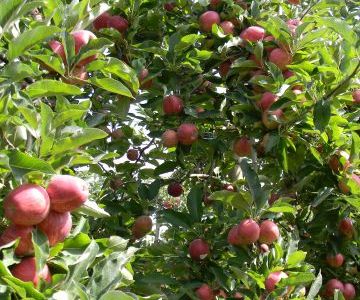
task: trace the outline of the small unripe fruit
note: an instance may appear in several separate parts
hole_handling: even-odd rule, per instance
[[[220,27],[221,27],[225,35],[232,34],[234,33],[234,24],[232,22],[228,21],[224,21],[220,23]]]
[[[214,300],[215,298],[215,296],[212,290],[209,285],[205,284],[202,284],[195,292],[197,296],[200,300]]]
[[[50,198],[51,209],[58,212],[66,212],[71,211],[78,208],[87,200],[89,195],[88,186],[86,182],[80,178],[74,176],[68,175],[56,175],[52,177],[46,191]]]
[[[200,16],[199,21],[199,25],[201,30],[205,32],[210,32],[212,29],[212,25],[215,24],[220,24],[220,17],[218,13],[214,11],[207,11]]]
[[[152,230],[152,219],[148,216],[139,216],[135,221],[132,228],[132,232],[133,236],[137,239],[139,239],[143,237]]]
[[[143,89],[150,89],[152,87],[153,83],[153,79],[146,80],[148,79],[149,73],[148,69],[145,68],[140,71],[139,76],[140,87]]]
[[[326,283],[325,288],[324,295],[327,297],[333,297],[336,289],[342,292],[344,291],[344,286],[342,282],[336,279],[331,279]]]
[[[197,141],[198,139],[198,131],[197,127],[193,124],[189,123],[184,123],[180,125],[177,131],[178,142],[184,145],[191,145]]]
[[[276,286],[276,284],[280,282],[282,278],[287,278],[288,276],[287,274],[281,271],[277,271],[279,272],[274,272],[269,274],[265,281],[265,288],[269,293],[275,290]]]
[[[262,40],[265,36],[265,31],[262,27],[256,26],[250,26],[242,31],[240,35],[241,38],[246,41],[255,42]]]
[[[276,65],[280,70],[285,70],[287,67],[287,65],[291,64],[292,60],[292,58],[290,54],[286,51],[285,50],[280,48],[275,48],[277,49],[272,50],[269,56],[269,61]]]
[[[128,159],[131,161],[136,161],[138,159],[139,155],[139,151],[136,149],[130,149],[126,152],[128,153],[126,154]]]
[[[356,89],[358,90],[354,90],[352,94],[353,101],[358,104],[360,104],[360,89]]]
[[[343,295],[345,299],[346,300],[351,300],[355,299],[356,295],[356,291],[354,285],[350,283],[346,283],[345,282],[343,291]]]
[[[254,243],[259,239],[260,233],[260,229],[259,225],[253,220],[251,219],[247,219],[242,221],[231,229],[228,235],[228,241],[230,244],[237,245],[248,245]]]
[[[183,111],[184,107],[183,101],[180,97],[173,95],[168,96],[164,97],[163,102],[163,110],[165,115],[177,115],[181,113]]]
[[[168,189],[167,190],[169,195],[174,197],[178,197],[183,193],[183,189],[180,183],[176,182],[173,182],[168,185]]]
[[[335,268],[341,267],[343,265],[344,261],[344,256],[340,253],[339,253],[335,255],[329,254],[327,255],[326,260],[327,264],[332,267]]]
[[[70,233],[72,225],[72,218],[70,212],[59,213],[55,211],[50,211],[48,215],[45,220],[38,224],[38,227],[48,238],[50,246],[53,246],[60,242],[62,242]]]
[[[339,224],[339,231],[340,233],[348,238],[352,238],[353,234],[354,234],[354,230],[352,222],[353,221],[349,218],[345,218],[341,220]]]
[[[273,222],[269,220],[266,220],[262,222],[260,226],[260,234],[259,241],[262,242],[260,243],[271,244],[278,239],[280,234],[278,226]]]
[[[219,66],[219,73],[222,78],[226,77],[230,70],[231,66],[231,61],[226,61],[222,63]]]
[[[15,250],[15,254],[18,256],[25,256],[33,254],[32,233],[33,227],[31,226],[24,226],[18,225],[12,224],[14,225],[11,225],[7,228],[5,230],[0,237],[0,246],[7,244],[19,238],[20,238],[19,243]]]
[[[33,184],[23,184],[12,191],[7,195],[3,203],[4,214],[12,223],[25,226],[34,225],[39,223],[45,219],[49,212],[50,204],[49,197],[45,189],[40,186]]]
[[[210,249],[208,243],[202,239],[196,239],[192,241],[189,246],[189,251],[190,257],[194,260],[201,260],[206,258],[210,253]]]
[[[271,106],[274,103],[278,100],[278,96],[270,92],[264,92],[259,102],[259,107],[264,111],[268,110]]]
[[[169,148],[177,146],[178,142],[177,132],[173,130],[168,129],[163,133],[162,138],[162,140],[163,146]]]
[[[41,272],[36,273],[36,262],[34,257],[30,257],[28,258],[23,258],[20,263],[11,268],[11,272],[13,276],[25,282],[31,282],[35,285],[33,286],[38,286],[40,279],[42,279],[49,283],[51,282],[51,275],[47,265],[45,264],[44,268],[40,271]]]
[[[251,154],[251,149],[252,149],[250,140],[246,137],[243,137],[237,140],[236,141],[233,146],[233,150],[236,155],[240,157],[244,157],[252,155]]]

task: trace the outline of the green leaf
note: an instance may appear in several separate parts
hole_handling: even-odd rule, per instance
[[[100,208],[96,202],[94,201],[87,200],[81,207],[76,210],[76,211],[84,214],[88,216],[93,216],[91,217],[99,218],[110,217],[110,214],[105,211],[104,209]]]
[[[41,117],[41,125],[40,130],[41,136],[40,155],[41,157],[45,156],[49,154],[53,146],[55,134],[54,132],[53,121],[54,114],[51,108],[46,104],[42,102],[40,103],[41,111],[40,115]]]
[[[28,94],[31,98],[45,97],[63,95],[78,95],[82,94],[82,93],[81,89],[73,85],[67,84],[60,81],[54,80],[45,79],[36,82],[28,86],[26,90]]]
[[[17,293],[20,297],[20,299],[27,299],[46,300],[47,298],[44,294],[35,289],[32,283],[28,282],[24,282],[19,279],[16,278],[11,276],[3,276],[1,279]]]
[[[1,2],[0,19],[0,24],[3,28],[6,23],[11,17],[11,16],[16,10],[24,1],[20,0],[4,0]]]
[[[202,189],[198,186],[194,186],[190,191],[187,197],[187,207],[191,217],[192,217],[193,221],[198,222],[200,222],[203,213],[202,204],[203,193]]]
[[[334,190],[334,188],[326,187],[323,188],[317,192],[317,195],[313,201],[311,205],[314,207],[316,207],[320,204],[330,196]]]
[[[178,163],[174,161],[165,161],[164,163],[156,167],[154,171],[154,176],[158,176],[158,175],[166,173],[171,172],[178,166]]]
[[[329,101],[319,100],[321,101],[316,102],[314,109],[314,117],[313,115],[314,122],[316,129],[317,129],[322,132],[328,124],[330,119],[331,114],[331,110],[330,103]]]
[[[283,201],[279,200],[274,203],[273,203],[271,207],[268,208],[269,213],[270,212],[279,213],[287,213],[296,214],[297,209],[290,204],[286,202],[281,202]]]
[[[189,228],[192,223],[191,220],[190,215],[185,213],[173,211],[171,210],[166,210],[161,213],[166,221],[175,226]]]
[[[341,20],[340,18],[331,17],[328,17],[319,19],[321,25],[323,25],[327,28],[330,28],[337,33],[344,39],[348,42],[354,45],[356,44],[357,39],[358,39],[356,34],[353,30],[353,29],[345,20]]]
[[[9,43],[9,47],[8,54],[9,60],[12,60],[17,57],[23,54],[25,50],[41,42],[45,39],[61,31],[61,29],[55,26],[47,25],[41,25],[32,29],[24,31],[20,36],[13,40]]]
[[[311,300],[315,299],[315,297],[319,292],[322,286],[322,275],[320,270],[318,274],[318,275],[315,280],[311,286],[307,296],[306,300]]]
[[[32,241],[33,243],[36,260],[36,269],[38,272],[43,269],[49,256],[49,244],[47,236],[40,230],[36,228],[32,233]]]
[[[234,207],[245,211],[250,212],[250,208],[252,201],[251,197],[249,197],[249,193],[246,194],[241,192],[233,192],[222,190],[224,191],[217,191],[213,193],[210,195],[210,199],[213,200],[221,201]]]
[[[53,121],[53,125],[55,129],[56,128],[62,125],[64,125],[68,122],[70,121],[74,121],[79,120],[84,117],[84,116],[87,112],[87,110],[71,109],[62,112],[58,114],[57,113]]]
[[[134,298],[127,294],[121,291],[119,291],[113,290],[108,292],[102,296],[101,297],[99,300],[134,300]]]
[[[112,78],[98,78],[92,77],[90,80],[91,83],[99,87],[112,93],[113,93],[125,96],[130,98],[134,98],[132,94],[128,88],[123,84],[119,81]]]
[[[296,286],[304,284],[308,284],[314,280],[315,278],[314,274],[313,274],[309,272],[300,272],[296,273],[291,273],[289,277],[287,278],[283,278],[278,285],[278,287],[285,288],[283,287],[292,286]]]
[[[305,260],[307,253],[303,251],[295,251],[288,256],[287,261],[287,265],[290,267],[294,267],[296,266]]]
[[[36,75],[38,75],[30,66],[20,62],[14,62],[7,64],[1,73],[0,72],[0,77],[3,77],[9,79],[13,82],[21,81],[22,80],[27,77],[32,77]]]

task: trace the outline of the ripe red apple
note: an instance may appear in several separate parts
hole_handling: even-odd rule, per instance
[[[279,272],[274,272],[269,274],[265,281],[265,288],[269,293],[275,290],[276,286],[276,284],[280,282],[282,278],[287,278],[288,276],[287,274],[281,271],[277,271]]]
[[[175,115],[179,114],[183,111],[184,107],[183,100],[179,97],[174,95],[170,95],[163,98],[163,110],[165,115]]]
[[[196,292],[197,297],[201,300],[214,300],[215,298],[215,296],[212,289],[211,289],[209,285],[205,284],[202,284],[198,289],[197,287],[195,294]]]
[[[164,9],[169,12],[173,11],[176,6],[176,4],[172,2],[168,2],[164,4]]]
[[[148,69],[144,68],[140,71],[139,76],[140,87],[143,89],[150,89],[152,87],[153,83],[153,79],[147,80],[149,73]]]
[[[184,123],[180,125],[177,131],[178,140],[179,142],[180,143],[184,145],[191,145],[197,141],[198,139],[198,131],[197,127],[193,124],[189,123]]]
[[[113,28],[120,32],[122,34],[124,34],[127,30],[129,26],[128,22],[125,18],[115,15],[117,16],[111,16],[111,17],[108,22],[108,26],[111,28]]]
[[[90,40],[95,39],[96,39],[96,36],[90,31],[84,30],[81,30],[73,32],[71,34],[74,39],[75,45],[75,54],[78,54],[81,48],[87,44],[88,44]],[[91,56],[87,57],[77,63],[77,66],[84,66],[97,58],[96,54]]]
[[[273,222],[269,220],[264,220],[260,225],[260,235],[259,240],[261,243],[270,244],[271,244],[279,238],[280,234],[278,226]]]
[[[265,253],[269,252],[269,246],[266,244],[260,244],[259,249],[261,253]]]
[[[28,226],[37,224],[44,220],[47,215],[48,215],[50,207],[50,202],[49,197],[45,189],[40,186],[33,184],[23,184],[10,192],[6,197],[3,203],[4,214],[13,224]]]
[[[38,226],[38,227],[48,238],[50,246],[53,246],[60,242],[62,242],[70,233],[72,225],[72,218],[70,212],[59,213],[55,211],[50,211],[48,215]]]
[[[329,254],[327,255],[326,260],[327,264],[332,267],[335,268],[341,267],[343,265],[344,261],[344,256],[340,253],[339,253],[335,255]]]
[[[177,146],[178,142],[177,132],[174,130],[167,129],[163,134],[162,136],[162,140],[163,146],[169,148]]]
[[[137,239],[139,239],[143,237],[152,230],[152,219],[148,216],[139,216],[135,221],[132,227],[132,232],[133,236]]]
[[[167,190],[169,195],[174,197],[178,197],[183,193],[183,189],[180,183],[176,182],[173,182],[169,184]]]
[[[254,220],[250,219],[245,219],[231,229],[228,235],[228,241],[230,244],[237,245],[248,245],[254,243],[259,239],[260,233],[260,228],[258,224]]]
[[[259,102],[259,107],[264,111],[268,110],[271,106],[274,103],[278,100],[278,96],[270,92],[264,92]]]
[[[221,27],[225,35],[232,34],[234,33],[234,27],[235,27],[233,23],[230,21],[224,21],[220,23],[220,27]]]
[[[349,218],[343,218],[340,222],[338,228],[340,233],[346,237],[348,238],[352,238],[353,234],[354,234],[354,230],[352,220]]]
[[[99,30],[103,28],[108,28],[109,26],[108,22],[111,17],[111,15],[107,12],[105,12],[99,16],[93,21],[93,25],[96,30]]]
[[[265,50],[267,54],[271,54],[269,53],[277,47],[274,45],[276,40],[275,41],[275,37],[271,35],[266,36],[263,40],[264,42],[268,42],[270,44],[268,45],[265,44],[264,49]],[[271,42],[273,43],[270,43]]]
[[[63,45],[58,41],[54,40],[52,40],[48,43],[50,47],[55,54],[59,55],[63,62],[66,63],[66,57]]]
[[[131,161],[136,161],[138,159],[139,155],[139,151],[136,149],[130,149],[126,152],[128,153],[126,154],[128,159]]]
[[[290,71],[291,70],[287,70],[283,72],[283,76],[286,80],[287,79],[295,75],[294,72]]]
[[[269,61],[276,65],[281,71],[286,70],[287,66],[287,65],[291,64],[292,60],[292,58],[290,54],[286,51],[285,50],[280,48],[275,48],[277,49],[272,50],[269,56]]]
[[[236,191],[236,187],[234,187],[234,185],[227,183],[223,185],[222,189],[227,191],[234,192]]]
[[[7,244],[17,239],[18,238],[20,238],[19,243],[15,250],[15,254],[18,256],[25,256],[33,254],[32,233],[33,227],[31,226],[24,226],[18,225],[12,224],[14,225],[11,225],[7,228],[5,230],[0,237],[0,246]]]
[[[336,279],[331,279],[326,283],[325,288],[324,295],[327,297],[333,297],[336,289],[342,292],[344,291],[344,286],[342,282]]]
[[[20,263],[11,268],[11,272],[13,276],[25,282],[32,282],[36,287],[39,283],[40,279],[42,279],[49,283],[50,283],[52,279],[51,276],[48,266],[47,267],[46,263],[44,267],[40,272],[36,273],[36,264],[35,257],[30,257],[26,258],[23,258]]]
[[[205,32],[210,32],[212,29],[212,25],[215,24],[220,24],[220,17],[218,13],[210,10],[205,12],[200,16],[199,21],[199,25],[201,30]]]
[[[255,42],[262,40],[265,36],[265,31],[262,27],[256,26],[250,26],[242,31],[240,35],[241,38],[246,41]]]
[[[340,189],[342,193],[347,194],[351,193],[350,192],[350,187],[348,186],[346,177],[345,177],[341,179],[338,184],[339,188]],[[360,186],[360,177],[355,174],[350,174],[352,175],[348,178],[355,182]]]
[[[240,139],[236,140],[233,146],[233,151],[237,156],[242,157],[250,156],[251,154],[252,147],[251,145],[251,141],[246,137],[241,137]]]
[[[219,65],[219,73],[222,78],[226,77],[230,70],[231,66],[232,63],[229,60],[224,62]]]
[[[189,251],[190,257],[194,260],[201,260],[206,258],[210,253],[210,249],[208,244],[205,240],[201,239],[196,239],[192,241],[189,246]]]
[[[295,5],[299,5],[300,4],[300,0],[288,0],[289,3]]]
[[[68,212],[80,207],[88,198],[89,195],[88,186],[86,182],[80,178],[74,176],[68,175],[56,175],[52,177],[47,188],[47,192],[50,198],[51,209],[57,212]]]
[[[271,205],[277,200],[280,198],[280,195],[275,193],[273,193],[269,196],[271,197],[268,199],[268,204]]]
[[[343,291],[343,295],[345,299],[346,300],[351,300],[355,299],[356,295],[356,291],[354,285],[350,283],[346,283],[345,282]]]
[[[278,121],[279,120],[283,117],[283,113],[282,109],[276,109],[278,110],[270,111],[268,110],[263,112],[262,115],[262,121],[265,127],[269,129],[274,129],[278,127],[280,125]]]
[[[360,89],[357,89],[353,91],[352,96],[354,102],[358,104],[360,104]]]

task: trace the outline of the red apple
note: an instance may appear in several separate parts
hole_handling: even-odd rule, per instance
[[[277,49],[272,50],[269,56],[269,61],[276,65],[280,70],[286,70],[287,66],[287,65],[291,64],[292,60],[292,58],[290,54],[286,51],[285,50],[280,48],[275,48]]]
[[[291,70],[287,70],[283,72],[283,76],[286,80],[287,79],[295,75],[294,72],[290,71]]]
[[[179,97],[174,95],[170,95],[163,98],[163,110],[165,115],[177,115],[181,113],[183,111],[184,107],[183,100]]]
[[[197,287],[195,294],[196,292],[197,297],[201,300],[214,300],[215,298],[215,296],[212,289],[211,289],[209,285],[205,284],[202,284],[198,289]]]
[[[259,240],[261,243],[270,244],[271,244],[279,238],[280,234],[278,226],[273,222],[269,220],[264,220],[260,225],[260,235]]]
[[[289,3],[295,5],[299,5],[300,4],[300,0],[288,0]]]
[[[280,125],[278,121],[283,117],[283,113],[282,109],[276,109],[278,110],[270,111],[268,110],[263,112],[262,117],[262,121],[265,127],[269,129],[274,129],[278,127]]]
[[[210,32],[212,29],[212,25],[215,24],[220,24],[220,17],[218,13],[214,11],[207,11],[201,15],[199,19],[199,25],[201,30],[205,32]]]
[[[49,197],[45,189],[40,186],[33,184],[23,184],[10,192],[6,197],[3,203],[4,215],[13,223],[18,225],[22,225],[26,226],[38,224],[45,219],[49,212],[50,206],[50,202]]]
[[[246,41],[255,42],[262,40],[265,36],[265,31],[262,27],[256,26],[250,26],[242,31],[240,35],[241,38]]]
[[[252,145],[251,147],[251,142],[247,137],[243,137],[237,140],[236,140],[233,146],[233,151],[237,156],[242,157],[250,156],[251,155]]]
[[[38,226],[38,227],[48,238],[50,246],[53,246],[60,242],[62,242],[70,233],[72,225],[72,218],[70,212],[59,213],[55,211],[50,211],[48,215]]]
[[[197,141],[198,139],[198,131],[197,127],[193,124],[189,123],[184,123],[180,125],[177,131],[178,140],[179,142],[180,143],[184,145],[191,145]]]
[[[336,289],[342,292],[344,291],[344,286],[342,282],[336,279],[331,279],[326,283],[325,288],[324,295],[327,297],[333,297]]]
[[[230,192],[234,192],[236,191],[236,187],[235,187],[231,184],[226,183],[226,184],[223,185],[223,190],[229,191]]]
[[[259,107],[264,111],[268,110],[271,106],[274,103],[278,100],[278,96],[270,92],[264,92],[259,102]]]
[[[269,252],[269,246],[266,244],[260,244],[259,249],[261,253],[265,253]]]
[[[149,77],[149,73],[148,69],[145,68],[140,71],[139,76],[140,87],[143,89],[150,89],[152,87],[153,83],[153,79],[146,79]]]
[[[360,89],[357,89],[353,91],[352,96],[354,102],[358,104],[360,104]]]
[[[115,191],[116,191],[125,185],[124,184],[124,183],[122,179],[118,177],[115,177],[111,179],[110,183],[110,187]]]
[[[192,241],[189,246],[189,251],[190,257],[194,260],[201,260],[206,258],[210,253],[210,249],[208,243],[202,239],[196,239]]]
[[[12,224],[14,225],[11,225],[7,228],[5,230],[0,237],[0,246],[7,244],[17,239],[18,238],[20,238],[19,243],[15,250],[15,254],[18,256],[25,256],[33,254],[32,233],[33,227],[31,226],[24,226],[18,225]]]
[[[173,11],[176,6],[176,4],[172,2],[168,2],[164,4],[164,9],[169,12]]]
[[[108,22],[108,26],[111,28],[113,28],[120,32],[122,34],[124,34],[128,28],[129,25],[127,20],[124,18],[120,16],[111,16],[111,17]]]
[[[25,282],[31,282],[36,286],[38,286],[40,279],[42,279],[49,283],[51,282],[51,275],[47,265],[45,264],[44,268],[40,271],[41,272],[36,273],[36,264],[35,257],[29,257],[27,258],[23,258],[20,263],[11,268],[11,272],[13,276]]]
[[[103,28],[108,28],[109,26],[109,20],[111,17],[111,15],[107,12],[105,12],[99,16],[93,21],[93,25],[96,30],[99,30]]]
[[[340,233],[348,238],[352,238],[353,234],[354,234],[354,230],[352,220],[349,218],[343,218],[340,222],[338,228]]]
[[[168,148],[175,147],[177,146],[178,142],[177,132],[173,130],[167,129],[163,134],[162,136],[162,140],[163,146]]]
[[[118,140],[124,137],[125,135],[122,129],[120,128],[118,128],[114,130],[110,133],[110,135],[114,140]]]
[[[287,274],[281,271],[277,271],[279,272],[274,272],[269,274],[265,281],[265,288],[269,293],[275,290],[276,286],[276,284],[280,282],[282,278],[287,278],[288,276]]]
[[[78,54],[81,48],[88,44],[90,40],[95,39],[96,39],[96,36],[90,31],[84,30],[80,30],[78,31],[72,32],[71,34],[74,39],[75,45],[75,54]],[[83,66],[87,64],[96,59],[97,55],[94,55],[87,57],[77,63],[77,66]]]
[[[74,176],[68,175],[56,175],[52,177],[47,188],[47,192],[50,198],[51,209],[57,212],[66,212],[71,211],[78,208],[87,200],[89,195],[88,186],[86,182],[80,178]]]
[[[234,27],[235,27],[233,23],[229,21],[224,21],[220,23],[220,27],[221,27],[225,35],[232,34],[234,33]]]
[[[339,253],[335,255],[329,254],[327,255],[326,260],[327,264],[332,267],[335,268],[341,267],[343,265],[344,261],[344,256],[340,253]]]
[[[63,45],[58,41],[54,40],[50,40],[52,41],[49,41],[49,45],[52,50],[55,54],[59,55],[63,62],[66,63],[66,57]]]
[[[296,26],[298,26],[302,24],[302,21],[299,19],[289,19],[286,23],[286,24]]]
[[[178,197],[183,193],[183,189],[180,183],[176,182],[173,182],[169,184],[167,190],[169,195],[174,197]]]
[[[269,196],[271,197],[268,199],[268,204],[271,205],[277,200],[280,198],[280,195],[275,193],[273,193]]]
[[[222,0],[211,0],[210,3],[210,7],[215,8],[221,4],[222,2]]]
[[[132,232],[133,236],[137,239],[139,239],[143,237],[152,230],[152,219],[148,216],[139,216],[135,221],[132,227]]]
[[[222,78],[226,77],[230,70],[232,62],[230,61],[226,61],[224,62],[219,65],[219,73]]]
[[[130,149],[126,152],[128,153],[126,154],[128,159],[131,161],[136,161],[138,159],[139,155],[139,151],[136,149]]]
[[[356,295],[356,291],[354,285],[350,283],[346,283],[345,282],[343,291],[343,295],[345,299],[346,300],[351,300],[355,299]]]
[[[254,243],[259,239],[260,233],[260,228],[258,224],[254,220],[250,219],[245,219],[231,229],[228,235],[228,241],[230,244],[237,245],[248,245]]]

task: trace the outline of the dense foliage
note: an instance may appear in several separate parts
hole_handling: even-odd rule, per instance
[[[0,158],[1,226],[0,299],[198,299],[233,298],[250,300],[263,299],[359,299],[360,291],[360,167],[359,153],[360,143],[360,52],[359,1],[312,0],[308,1],[160,0],[80,1],[52,0],[42,1],[0,0]]]

